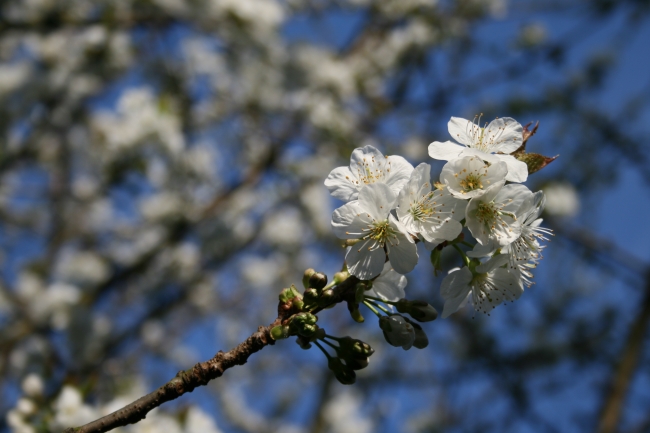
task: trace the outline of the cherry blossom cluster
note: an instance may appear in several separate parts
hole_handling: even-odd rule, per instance
[[[442,282],[441,295],[445,302],[442,317],[447,317],[469,302],[476,311],[488,313],[499,304],[517,299],[532,282],[531,270],[537,266],[544,246],[540,244],[552,232],[540,226],[545,200],[543,192],[532,192],[522,184],[528,177],[528,164],[512,155],[524,144],[524,128],[512,118],[498,118],[488,124],[452,117],[448,124],[449,132],[455,141],[434,142],[429,145],[429,155],[434,159],[448,161],[442,169],[438,181],[432,181],[430,164],[422,163],[415,168],[401,156],[385,156],[371,145],[353,150],[349,167],[338,167],[331,171],[324,183],[332,196],[347,203],[332,212],[332,228],[337,237],[347,240],[346,261],[348,272],[361,280],[373,281],[374,294],[389,301],[403,297],[404,279],[402,275],[412,271],[418,262],[417,242],[421,242],[432,252],[432,261],[439,261],[441,249],[452,245],[463,259],[464,267],[452,269]],[[476,241],[468,243],[467,230]]]

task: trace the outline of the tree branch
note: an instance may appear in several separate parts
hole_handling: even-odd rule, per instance
[[[178,373],[174,378],[151,393],[110,414],[83,426],[65,429],[64,433],[99,433],[106,432],[118,427],[136,423],[145,418],[147,413],[166,402],[177,398],[186,393],[191,392],[197,387],[205,385],[210,381],[219,377],[228,369],[237,365],[242,365],[246,363],[250,355],[259,351],[268,345],[274,344],[274,340],[270,336],[270,329],[280,324],[285,318],[282,311],[276,320],[270,325],[266,327],[260,326],[257,331],[233,349],[225,353],[220,351],[211,359],[205,362],[198,363],[190,369]]]
[[[650,268],[646,273],[646,284],[644,298],[639,312],[632,324],[623,349],[620,355],[620,360],[609,381],[610,385],[601,410],[598,433],[614,433],[620,420],[624,401],[643,350],[643,345],[650,318]]]

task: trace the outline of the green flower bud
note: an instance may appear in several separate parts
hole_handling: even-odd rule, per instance
[[[421,322],[426,322],[435,320],[437,318],[438,314],[436,309],[425,301],[417,300],[412,301],[402,298],[395,304],[394,304],[398,312],[408,314],[415,319]]]
[[[274,327],[270,330],[270,335],[273,340],[279,340],[288,338],[290,335],[290,330],[289,326],[283,325],[279,325]]]
[[[309,284],[310,279],[312,275],[316,273],[316,271],[312,268],[308,268],[310,269],[305,270],[302,280],[303,285],[306,290],[310,287]]]
[[[293,284],[291,287],[283,289],[280,294],[279,297],[280,302],[285,303],[294,298],[297,296],[300,296],[300,294]]]
[[[362,359],[371,356],[374,352],[370,345],[360,340],[347,336],[341,338],[338,340],[339,348],[339,353],[346,355],[344,358],[348,358],[350,357],[358,359]]]
[[[303,297],[304,301],[309,302],[313,302],[317,301],[318,297],[319,296],[317,291],[313,288],[309,288],[305,290]]]
[[[316,289],[318,291],[322,290],[327,284],[328,279],[326,275],[322,273],[318,272],[315,272],[314,274],[310,276],[309,281],[309,287],[312,288]]]
[[[303,309],[304,305],[304,301],[303,301],[301,296],[297,296],[292,299],[292,305],[295,310],[300,311]]]
[[[301,335],[308,337],[312,335],[318,328],[316,324],[318,319],[315,315],[308,313],[303,312],[295,315],[291,318],[290,326],[293,333]]]
[[[333,304],[335,300],[336,296],[333,290],[331,289],[327,289],[322,292],[318,301],[318,305],[321,307],[326,307]]]
[[[334,274],[333,279],[334,283],[338,285],[345,281],[349,276],[349,272],[345,271],[341,271]]]

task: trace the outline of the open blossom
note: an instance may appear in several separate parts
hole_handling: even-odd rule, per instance
[[[501,303],[518,299],[523,291],[523,286],[518,273],[502,267],[508,263],[509,259],[508,255],[498,255],[493,257],[486,262],[477,266],[473,272],[467,267],[450,272],[441,283],[441,295],[445,302],[441,318],[445,318],[460,309],[468,300],[477,312],[488,313]]]
[[[476,156],[466,156],[449,161],[443,168],[440,176],[441,180],[447,187],[451,194],[458,198],[465,199],[470,199],[484,194],[488,187],[505,179],[507,174],[507,165],[502,161],[492,164],[487,164],[480,158]]]
[[[485,245],[492,242],[500,246],[508,245],[517,239],[521,233],[521,223],[517,220],[516,212],[529,197],[532,193],[525,186],[517,184],[510,184],[503,187],[503,180],[487,189],[484,195],[470,199],[466,211],[466,226],[480,244]]]
[[[410,233],[420,235],[428,242],[440,242],[444,240],[454,240],[462,230],[462,226],[459,221],[463,219],[467,202],[453,197],[446,188],[441,190],[432,187],[430,180],[430,165],[423,163],[415,168],[408,182],[399,194],[397,200],[397,207],[396,211],[399,219]]]
[[[523,182],[527,179],[528,173],[527,165],[523,162],[518,160],[509,154],[518,149],[522,143],[522,126],[512,118],[498,118],[484,127],[465,119],[452,117],[448,124],[449,133],[459,144],[450,141],[442,142],[434,142],[429,145],[429,155],[435,159],[449,161],[464,156],[477,156],[483,160],[492,164],[501,161],[506,163],[508,171],[505,180],[513,182]]]
[[[395,195],[397,194],[408,180],[413,170],[413,166],[400,156],[385,156],[373,146],[369,145],[356,149],[352,152],[350,167],[338,167],[331,171],[324,183],[330,192],[332,196],[346,202],[357,200],[360,191],[364,186],[376,183],[382,183],[388,185]]]
[[[408,234],[403,225],[392,216],[390,212],[395,202],[396,196],[388,185],[380,183],[375,183],[367,186],[360,191],[357,201],[350,202],[335,210],[332,216],[332,227],[337,237],[344,239],[360,239],[348,251],[346,255],[346,262],[350,273],[362,280],[368,280],[380,274],[384,267],[385,260],[387,255],[393,269],[400,274],[409,273],[415,266],[418,259],[417,250],[413,240]]]
[[[542,221],[539,217],[544,208],[545,202],[544,192],[540,191],[534,194],[531,193],[521,206],[515,213],[518,219],[521,223],[521,235],[511,243],[501,249],[501,253],[509,256],[509,268],[513,271],[520,272],[523,283],[529,288],[533,283],[530,279],[534,277],[530,269],[536,268],[539,261],[543,258],[541,252],[545,246],[539,244],[539,240],[547,241],[546,235],[552,234],[552,230],[545,228],[539,227]],[[481,257],[492,255],[499,246],[495,244],[490,244],[486,245],[477,245],[468,255],[474,257]]]

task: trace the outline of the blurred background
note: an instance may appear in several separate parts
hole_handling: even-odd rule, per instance
[[[440,170],[442,163],[427,157],[428,143],[448,140],[449,116],[515,117],[522,124],[540,120],[539,133],[529,140],[528,151],[560,158],[526,182],[532,190],[544,189],[548,197],[544,225],[556,230],[530,287],[516,303],[496,308],[489,317],[464,309],[448,319],[425,324],[430,347],[406,352],[385,343],[373,315],[365,309],[366,323],[357,326],[342,306],[322,313],[319,324],[331,334],[355,336],[370,343],[377,350],[353,387],[335,381],[321,352],[303,351],[290,339],[269,347],[212,383],[164,406],[124,432],[569,432],[650,432],[650,348],[647,334],[650,318],[650,47],[650,2],[646,0],[566,0],[562,1],[446,0],[2,0],[0,14],[0,432],[47,432],[85,423],[167,382],[176,372],[230,348],[275,318],[278,291],[299,282],[309,266],[330,275],[340,269],[345,251],[330,230],[331,211],[342,204],[331,198],[322,183],[331,169],[348,163],[352,149],[368,144]],[[427,300],[441,310],[440,284],[422,247],[419,265],[408,276],[407,297]],[[458,265],[456,255],[444,251],[445,269]]]

